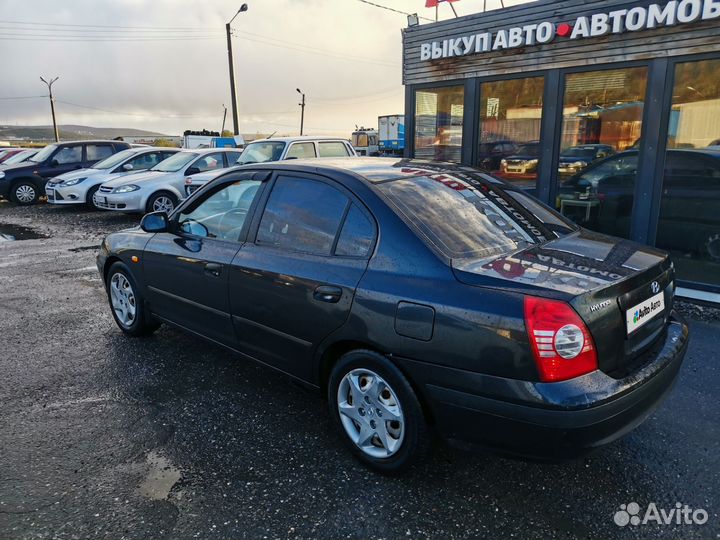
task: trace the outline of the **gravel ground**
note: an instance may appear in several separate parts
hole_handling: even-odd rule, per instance
[[[138,223],[137,217],[46,206],[21,208],[0,201],[0,234],[8,223],[28,227],[45,237],[0,244],[0,457],[0,538],[337,538],[720,538],[720,406],[716,397],[720,381],[717,347],[720,324],[692,318],[692,342],[678,382],[668,399],[648,421],[621,440],[580,460],[558,464],[536,464],[438,447],[433,456],[404,478],[391,479],[371,474],[347,455],[332,430],[324,401],[273,372],[235,358],[222,349],[165,327],[148,339],[126,339],[113,324],[93,258],[105,233]],[[615,525],[613,515],[630,501],[670,509],[678,502],[706,510],[710,518],[705,525]]]

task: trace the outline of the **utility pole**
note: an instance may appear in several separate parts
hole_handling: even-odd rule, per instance
[[[301,137],[303,135],[304,123],[304,119],[305,99],[305,95],[298,87],[296,90],[302,97],[302,101],[298,104],[301,108],[301,114],[300,133]]]
[[[42,77],[39,79],[48,86],[49,96],[50,101],[52,118],[53,123],[53,127],[55,142],[59,142],[59,135],[57,126],[56,119],[54,104],[54,100],[52,92],[52,84],[60,78],[56,77],[50,80],[49,82]]]
[[[239,127],[237,106],[236,89],[234,73],[233,54],[232,50],[231,29],[231,24],[233,21],[239,14],[248,10],[248,5],[244,3],[239,9],[233,17],[226,25],[227,48],[228,52],[229,74],[230,81],[231,99],[234,133],[235,135],[239,134]]]

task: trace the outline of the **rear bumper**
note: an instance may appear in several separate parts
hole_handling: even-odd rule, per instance
[[[425,394],[440,433],[451,442],[477,444],[517,455],[554,459],[576,456],[588,450],[614,441],[642,423],[662,401],[672,387],[683,361],[689,338],[688,327],[680,316],[673,312],[662,346],[655,356],[636,372],[622,379],[616,379],[598,371],[571,380],[555,383],[534,383],[501,379],[473,374],[468,376],[479,383],[477,387],[490,391],[484,395],[443,385],[448,377],[431,376],[424,385]]]

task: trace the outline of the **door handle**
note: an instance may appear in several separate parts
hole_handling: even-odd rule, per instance
[[[319,286],[314,290],[313,297],[314,299],[320,301],[330,303],[337,303],[341,299],[342,295],[342,290],[340,287],[330,286]]]
[[[219,277],[221,273],[223,266],[217,263],[206,263],[204,267],[205,273],[210,275],[214,277]]]

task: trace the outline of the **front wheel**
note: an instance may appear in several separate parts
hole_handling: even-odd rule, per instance
[[[86,195],[86,199],[85,204],[86,208],[94,210],[103,209],[96,205],[95,199],[95,195],[99,189],[100,184],[94,186],[89,189]]]
[[[121,262],[115,262],[110,268],[107,274],[106,289],[113,317],[117,325],[125,334],[135,337],[151,334],[161,326],[149,317],[145,309],[143,298],[135,281],[125,264]]]
[[[338,362],[331,373],[328,390],[330,412],[343,439],[357,458],[372,469],[385,474],[401,474],[427,450],[429,441],[425,419],[418,398],[404,375],[382,355],[369,350],[357,350],[345,354]]]
[[[159,212],[164,212],[167,214],[171,213],[177,205],[178,201],[177,197],[173,193],[163,191],[153,194],[148,200],[146,207],[146,213]]]
[[[20,205],[31,205],[37,203],[40,195],[37,188],[33,182],[27,181],[21,181],[14,184],[11,190],[11,197],[14,202]]]

